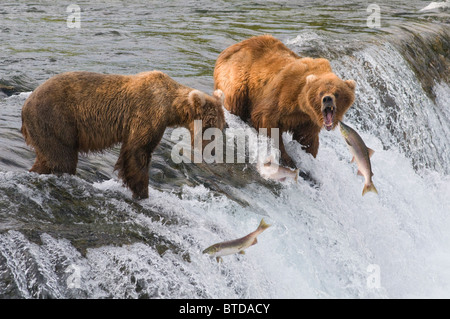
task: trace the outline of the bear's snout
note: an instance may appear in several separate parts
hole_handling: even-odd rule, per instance
[[[331,96],[327,95],[328,96],[324,96],[322,100],[322,102],[325,106],[325,104],[329,104],[333,103],[333,98]]]

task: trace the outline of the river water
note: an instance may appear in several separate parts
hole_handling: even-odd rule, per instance
[[[450,17],[448,7],[421,11],[430,1],[378,1],[375,10],[365,1],[167,1],[84,1],[57,3],[50,1],[20,1],[2,3],[0,10],[0,258],[0,298],[407,298],[450,297]],[[170,156],[174,142],[169,128],[154,154],[150,174],[149,200],[132,201],[131,192],[122,187],[113,168],[118,155],[119,146],[99,154],[81,155],[76,176],[41,176],[28,172],[34,161],[34,152],[26,146],[20,132],[22,105],[33,89],[53,75],[73,70],[128,74],[155,69],[163,71],[181,83],[211,93],[213,89],[213,68],[218,54],[228,46],[251,36],[271,33],[300,55],[329,58],[337,75],[357,82],[356,101],[345,117],[345,122],[359,131],[368,146],[375,150],[372,162],[375,184],[380,194],[361,195],[364,180],[358,176],[350,154],[338,130],[320,133],[321,146],[316,160],[304,153],[288,134],[284,136],[288,151],[299,165],[314,181],[299,178],[298,183],[266,181],[260,176],[252,164],[174,164]],[[200,252],[212,243],[242,237],[255,229],[262,217],[272,225],[244,255],[226,256],[220,264]],[[67,7],[73,3],[80,8],[79,28],[72,26]],[[227,112],[226,119],[230,127],[246,129],[247,125]]]

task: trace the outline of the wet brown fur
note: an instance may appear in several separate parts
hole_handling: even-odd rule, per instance
[[[217,59],[214,74],[215,88],[223,91],[225,95],[225,106],[230,112],[239,116],[245,121],[249,120],[256,129],[267,128],[270,135],[270,128],[279,128],[279,137],[282,163],[292,167],[296,166],[286,152],[281,137],[282,133],[288,131],[293,132],[293,139],[299,142],[307,152],[315,157],[318,151],[319,143],[319,133],[323,125],[322,105],[321,97],[328,94],[333,96],[337,108],[333,122],[333,129],[354,101],[355,82],[351,80],[344,81],[337,77],[332,71],[328,60],[321,58],[314,59],[300,57],[289,49],[280,41],[269,35],[253,37],[233,45],[224,50]]]
[[[122,142],[119,158],[115,167],[124,183],[133,193],[134,198],[148,198],[149,166],[152,152],[160,142],[166,127],[183,126],[191,130],[192,137],[193,120],[202,120],[204,129],[210,127],[223,128],[225,123],[220,92],[216,92],[211,96],[178,83],[162,72],[153,71],[130,75],[109,75],[87,72],[69,72],[54,76],[36,89],[25,102],[22,111],[22,133],[27,144],[32,146],[36,153],[36,160],[30,171],[42,174],[60,174],[64,173],[75,174],[79,152],[85,153],[100,151]]]

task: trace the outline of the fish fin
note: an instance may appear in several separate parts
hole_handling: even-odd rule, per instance
[[[242,250],[237,253],[241,254],[245,254],[245,252],[246,251]]]
[[[362,193],[363,197],[367,192],[373,192],[377,194],[378,194],[378,192],[373,183],[369,185],[364,185],[364,187]]]
[[[368,149],[369,158],[373,155],[375,151],[369,148]]]
[[[358,168],[357,175],[359,176],[363,176],[363,175],[359,169]]]
[[[264,230],[271,226],[271,225],[266,223],[263,218],[262,220],[261,218],[261,221],[258,227],[259,228]],[[256,241],[256,238],[255,239]]]
[[[219,262],[223,262],[223,259],[220,257],[216,257],[216,260],[219,264]]]
[[[296,169],[295,172],[296,173],[295,178],[295,182],[298,183],[299,169]]]
[[[355,157],[353,155],[351,162],[351,163],[355,162]]]
[[[347,145],[351,146],[351,145],[347,138],[345,138],[345,143],[346,141]]]
[[[257,238],[255,238],[251,245],[253,245],[257,244]]]

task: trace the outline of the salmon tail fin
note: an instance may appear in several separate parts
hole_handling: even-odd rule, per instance
[[[377,194],[378,194],[378,192],[373,183],[369,185],[364,185],[364,187],[362,193],[363,197],[367,192],[373,192]]]
[[[262,219],[258,227],[258,229],[263,230],[264,230],[271,226],[271,225],[266,223],[264,220],[265,219]]]
[[[296,183],[298,183],[299,169],[296,169],[295,172],[296,174],[294,179]]]
[[[373,155],[375,151],[369,148],[368,149],[369,158]]]

